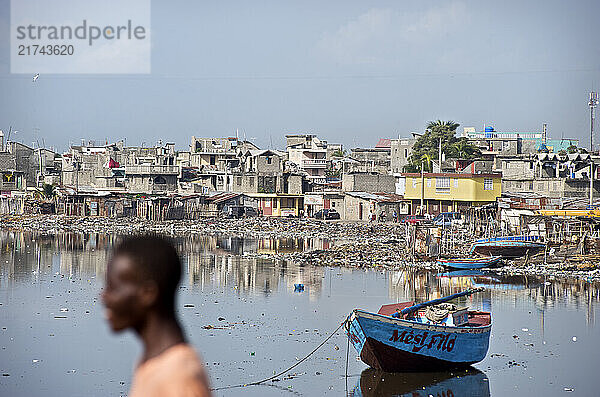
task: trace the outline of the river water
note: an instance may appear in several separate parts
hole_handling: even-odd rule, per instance
[[[433,299],[475,286],[484,286],[487,290],[461,302],[475,309],[492,311],[494,323],[487,358],[469,370],[422,374],[385,374],[367,368],[350,347],[348,365],[349,378],[345,378],[347,339],[338,332],[318,351],[289,374],[263,386],[218,390],[215,395],[270,395],[439,396],[573,395],[599,396],[596,377],[600,366],[600,328],[595,321],[600,305],[600,285],[579,281],[564,281],[545,278],[499,277],[481,272],[441,274],[417,270],[391,271],[300,266],[286,261],[267,259],[265,254],[327,247],[334,242],[324,240],[282,239],[259,240],[206,236],[176,239],[186,270],[180,290],[178,308],[187,336],[206,362],[213,387],[252,382],[269,376],[297,362],[328,336],[354,307],[376,312],[382,304],[411,300]],[[23,232],[1,232],[0,242],[0,396],[119,396],[127,393],[140,346],[132,333],[113,335],[105,323],[99,297],[108,256],[115,236],[98,234],[63,234],[52,237]],[[296,283],[305,284],[303,293],[293,290]]]

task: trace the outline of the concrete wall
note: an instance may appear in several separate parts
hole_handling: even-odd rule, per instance
[[[397,179],[392,175],[375,174],[363,173],[359,173],[355,174],[344,174],[342,177],[342,191],[383,192],[395,193],[396,189],[395,183]]]
[[[374,208],[369,200],[364,199],[346,194],[344,198],[344,213],[342,216],[344,220],[353,221],[368,221],[369,212],[370,208],[372,212],[374,212]],[[362,215],[360,209],[362,205]]]
[[[391,141],[390,165],[392,173],[399,173],[404,172],[403,168],[408,164],[408,160],[412,152],[412,149],[417,139],[399,138]]]

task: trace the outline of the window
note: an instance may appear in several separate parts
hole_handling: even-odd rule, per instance
[[[459,184],[458,178],[454,178],[454,187],[457,188],[458,188]]]
[[[493,179],[491,178],[484,178],[484,190],[493,190]]]
[[[529,190],[533,190],[533,181],[530,181],[529,184]]]
[[[331,203],[331,207],[334,208],[335,208],[335,203],[336,205],[335,201],[332,201]]]
[[[252,188],[254,185],[254,177],[250,177],[249,180],[249,184]]]
[[[412,180],[412,185],[413,189],[416,189],[417,187],[417,180],[418,179],[414,178]]]
[[[154,183],[157,184],[166,184],[167,182],[165,178],[161,176],[158,176],[154,178]]]
[[[429,178],[427,178],[427,187],[431,187],[431,179]]]
[[[242,184],[242,177],[239,176],[236,178],[237,186],[241,186]]]
[[[449,193],[450,191],[450,178],[446,177],[436,177],[436,192],[439,193]]]
[[[266,160],[267,164],[272,164],[272,159],[271,157],[267,157]]]
[[[408,150],[406,147],[404,150],[404,157],[407,158],[408,156]]]

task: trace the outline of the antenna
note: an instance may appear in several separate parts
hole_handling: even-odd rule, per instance
[[[593,152],[594,148],[594,129],[595,113],[595,109],[596,107],[599,103],[598,97],[598,93],[593,91],[591,93],[590,91],[590,96],[588,105],[590,108],[590,153]]]
[[[545,147],[547,143],[547,124],[545,123],[543,123],[543,129],[542,142]]]

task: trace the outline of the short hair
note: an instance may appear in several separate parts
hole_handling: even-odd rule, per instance
[[[174,310],[176,293],[181,278],[182,270],[181,261],[176,249],[170,240],[161,236],[150,234],[127,237],[115,246],[113,250],[113,257],[122,256],[127,256],[139,271],[142,278],[148,280],[154,281],[158,287],[158,300],[157,304],[161,309]]]

